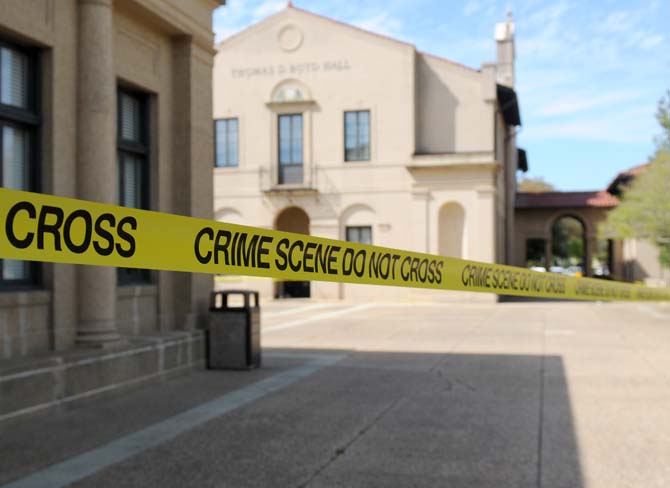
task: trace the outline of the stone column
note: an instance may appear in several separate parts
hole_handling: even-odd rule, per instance
[[[79,32],[78,45],[78,104],[77,189],[78,197],[82,199],[114,204],[118,203],[118,171],[116,158],[116,88],[113,53],[113,21],[112,0],[79,0],[78,25]],[[116,269],[110,267],[78,266],[78,315],[77,344],[100,347],[118,342],[120,338],[116,325]]]
[[[592,277],[592,259],[596,251],[597,240],[596,236],[592,235],[587,235],[584,239],[584,267],[583,276]]]

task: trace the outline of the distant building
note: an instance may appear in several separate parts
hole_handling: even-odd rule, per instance
[[[0,113],[2,186],[147,209],[212,218],[211,157],[213,150],[211,116],[211,71],[213,55],[212,10],[222,3],[211,0],[73,0],[39,1],[3,0],[0,10]],[[75,344],[97,347],[122,345],[124,338],[190,327],[199,322],[205,313],[212,279],[204,275],[2,260],[0,267],[0,359],[10,359],[72,349]],[[111,378],[127,375],[130,369],[116,366]],[[55,389],[40,385],[43,396]],[[23,390],[11,385],[18,398]],[[146,359],[144,365],[159,364]],[[5,411],[0,401],[0,418]],[[97,380],[108,378],[100,372]]]
[[[517,165],[516,131],[521,122],[514,84],[514,24],[509,20],[496,26],[498,57],[496,64],[483,64],[479,70],[416,50],[413,45],[372,33],[293,7],[289,7],[217,45],[214,69],[215,167],[214,172],[215,216],[218,220],[462,258],[503,263],[512,260],[515,180]],[[227,277],[222,286],[254,286],[266,296],[312,296],[322,298],[408,297],[412,290],[315,282],[287,283]]]
[[[562,248],[566,237],[560,227],[562,222],[567,223],[572,237],[581,241],[581,256],[573,257],[574,271],[578,270],[583,275],[601,277],[625,281],[643,281],[651,285],[668,283],[668,271],[661,268],[659,260],[659,250],[652,242],[642,239],[627,239],[621,240],[607,239],[599,236],[599,227],[605,222],[608,212],[617,207],[626,189],[646,168],[646,164],[631,168],[618,174],[605,190],[586,192],[565,192],[517,193],[515,208],[515,250],[512,264],[519,266],[536,266],[571,273]]]
[[[515,266],[542,267],[548,270],[552,268],[559,272],[568,272],[567,268],[574,266],[572,274],[579,273],[585,276],[623,277],[622,247],[620,242],[598,238],[598,226],[605,221],[607,212],[618,205],[619,200],[606,191],[574,192],[553,192],[517,193],[515,209],[515,240],[516,244],[513,263]],[[571,237],[581,243],[576,251],[571,252],[574,262],[570,262],[566,253],[562,248],[566,239],[565,232],[561,227],[561,222],[566,222]]]
[[[670,286],[670,270],[661,268],[658,247],[648,240],[640,239],[625,239],[622,244],[623,279],[630,281],[644,281],[650,283],[665,283],[666,286]],[[636,177],[646,170],[649,164],[642,164],[619,173],[609,185],[607,191],[617,197],[622,197],[624,192],[632,183]]]

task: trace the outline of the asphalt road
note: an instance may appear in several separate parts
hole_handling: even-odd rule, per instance
[[[249,372],[203,371],[14,422],[0,431],[0,487],[8,487],[297,487],[670,487],[670,306],[553,302],[492,305],[426,304],[351,304],[295,301],[266,304],[263,319],[264,368]]]

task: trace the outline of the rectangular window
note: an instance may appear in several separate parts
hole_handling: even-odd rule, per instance
[[[346,226],[346,241],[353,242],[372,245],[372,226]]]
[[[146,94],[123,89],[118,90],[117,154],[119,181],[119,204],[128,207],[142,209],[149,209],[149,167],[150,155],[148,135],[148,98]],[[142,269],[118,268],[118,281],[120,285],[150,283],[150,274],[149,270]]]
[[[345,161],[370,161],[370,113],[367,109],[363,111],[349,111],[345,112]]]
[[[303,125],[302,114],[287,114],[285,115],[279,115],[278,124],[278,150],[279,172],[279,184],[303,183]]]
[[[2,187],[17,190],[38,191],[37,164],[37,142],[40,119],[36,102],[36,54],[32,51],[0,40],[0,180]],[[7,289],[36,285],[39,267],[36,263],[17,260],[4,259],[0,261],[0,288]]]
[[[216,167],[234,167],[238,166],[238,119],[235,118],[215,120],[215,163]]]

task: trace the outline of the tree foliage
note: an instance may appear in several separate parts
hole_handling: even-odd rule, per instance
[[[604,231],[609,237],[628,238],[645,238],[657,244],[661,251],[661,260],[667,267],[670,248],[670,150],[659,150],[648,166],[633,182],[629,189],[625,191],[621,204],[608,214]]]
[[[657,120],[662,129],[661,133],[658,137],[656,141],[661,151],[670,151],[670,90],[668,90],[665,96],[658,103],[656,115]]]
[[[660,100],[657,107],[656,118],[661,128],[661,134],[656,138],[657,150],[645,170],[637,176],[629,188],[624,192],[621,204],[608,214],[603,230],[606,237],[627,238],[641,238],[648,239],[659,247],[661,264],[666,267],[670,266],[670,89]]]
[[[543,177],[524,177],[518,184],[518,191],[523,192],[539,193],[544,192],[554,191],[555,187],[550,183],[546,182]]]

